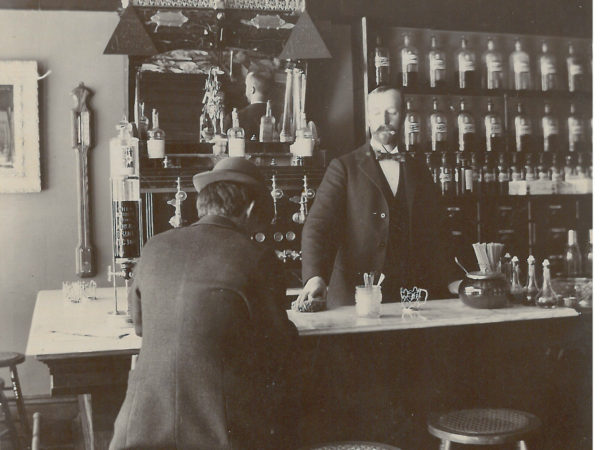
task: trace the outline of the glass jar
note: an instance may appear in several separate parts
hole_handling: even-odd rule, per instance
[[[464,304],[471,307],[479,309],[487,309],[502,308],[509,305],[509,299],[508,295],[510,288],[507,280],[501,272],[494,272],[488,273],[477,271],[479,272],[469,272],[466,277],[459,286],[459,297]]]

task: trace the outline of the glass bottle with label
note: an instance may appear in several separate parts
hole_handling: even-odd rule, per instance
[[[448,150],[448,123],[446,115],[438,110],[438,102],[435,97],[432,102],[432,112],[429,117],[429,126],[431,146],[431,150],[434,152],[438,151],[443,152]]]
[[[517,103],[517,114],[514,119],[515,127],[516,151],[519,152],[530,152],[532,149],[532,125],[531,120],[527,114],[525,114],[524,109],[521,103]]]
[[[552,108],[547,102],[544,107],[544,114],[542,118],[543,147],[543,152],[557,152],[559,148],[559,129],[558,120],[552,113]]]
[[[585,145],[584,126],[582,118],[577,114],[576,108],[574,104],[571,104],[570,109],[570,114],[567,119],[568,133],[568,148],[569,152],[580,152],[585,150]]]
[[[401,50],[401,78],[403,87],[415,87],[418,85],[419,59],[418,50],[411,43],[411,39],[410,35],[406,34],[404,36],[404,45]]]
[[[516,90],[524,90],[531,89],[531,78],[530,59],[529,54],[523,51],[521,42],[518,38],[515,42],[515,49],[511,54],[509,60],[512,76],[512,87]]]
[[[527,280],[525,288],[525,304],[530,305],[535,305],[535,300],[539,292],[539,289],[535,269],[535,259],[532,254],[527,258],[528,267],[528,271]]]
[[[504,150],[503,141],[503,129],[501,117],[496,113],[494,111],[492,100],[488,98],[487,107],[487,112],[484,118],[486,145],[486,151],[491,152],[500,152]]]
[[[148,136],[147,134],[149,129],[149,125],[150,125],[148,117],[145,116],[145,105],[142,101],[140,104],[139,102],[139,107],[137,123],[138,134],[138,138],[143,141],[147,140]]]
[[[420,146],[421,136],[421,122],[419,114],[413,109],[413,103],[410,99],[406,101],[406,114],[404,122],[404,142],[406,151],[412,152],[417,151]]]
[[[468,43],[466,37],[461,37],[461,47],[457,54],[458,82],[459,89],[473,89],[477,87],[476,72],[476,60],[474,52],[468,48]]]
[[[559,182],[564,181],[565,176],[564,174],[564,170],[560,162],[558,153],[554,153],[552,156],[552,164],[550,168],[550,174],[551,180],[555,182]]]
[[[524,163],[525,180],[529,182],[537,180],[536,165],[534,161],[534,155],[531,153],[527,153],[526,156],[525,165]]]
[[[304,157],[312,157],[314,146],[314,136],[311,127],[307,125],[306,112],[301,112],[300,119],[296,133],[295,143],[290,149],[295,156]]]
[[[110,142],[110,155],[111,177],[139,177],[139,148],[138,144],[139,140],[133,136],[133,126],[128,122],[126,117],[123,117],[119,124],[117,125],[118,135],[112,138]]]
[[[558,89],[558,85],[557,64],[555,55],[549,51],[548,45],[546,41],[542,41],[541,52],[539,59],[539,68],[541,80],[541,90],[545,92]]]
[[[463,173],[462,167],[464,159],[464,153],[460,153],[456,152],[455,155],[455,162],[453,171],[454,173],[453,181],[454,179],[455,195],[460,196],[464,194],[463,184],[464,182],[462,178],[462,171]]]
[[[539,155],[537,170],[537,180],[550,180],[551,175],[550,174],[550,169],[546,157],[549,156],[546,152]]]
[[[453,177],[453,169],[449,160],[449,153],[442,153],[438,179],[442,195],[446,196],[450,196],[454,194]]]
[[[472,116],[465,108],[465,101],[461,97],[459,105],[459,113],[457,117],[458,141],[459,151],[466,151],[471,152],[476,150],[476,127],[475,122]]]
[[[548,259],[545,259],[542,264],[543,268],[543,282],[542,287],[536,298],[535,302],[537,306],[545,308],[554,308],[558,306],[559,302],[559,298],[553,290],[551,284],[551,280],[550,263]]]
[[[483,70],[483,84],[484,88],[489,90],[500,89],[504,88],[504,63],[502,54],[496,50],[494,41],[492,38],[488,38],[487,45],[487,50],[482,54]]]
[[[232,113],[232,126],[227,132],[228,147],[229,157],[241,157],[245,156],[245,133],[244,129],[240,127],[239,122],[239,117],[237,108],[233,108]]]
[[[445,87],[447,80],[447,65],[446,54],[438,45],[437,37],[435,35],[431,37],[431,48],[428,55],[429,67],[429,77],[430,87],[435,88]]]
[[[520,181],[524,180],[523,168],[519,159],[520,153],[511,153],[512,160],[511,158],[510,175],[510,181]]]
[[[506,156],[503,152],[498,154],[497,159],[498,159],[497,170],[498,192],[499,195],[508,195],[509,191],[509,184],[510,178],[509,169],[508,165],[506,161]]]
[[[473,185],[473,169],[471,165],[470,159],[464,154],[460,154],[461,160],[461,171],[462,193],[464,195],[468,195],[473,194],[474,190]]]
[[[388,48],[383,45],[383,41],[381,36],[377,36],[376,41],[376,45],[374,55],[375,81],[377,86],[386,85],[390,85],[390,57]]]
[[[485,193],[485,195],[495,195],[498,193],[497,186],[497,177],[492,154],[486,153],[484,156],[484,163],[482,167],[483,179],[483,190]]]
[[[568,48],[568,56],[566,60],[567,67],[568,89],[571,92],[580,91],[585,89],[585,82],[584,65],[582,60],[575,50],[573,44],[569,41]]]
[[[260,118],[259,139],[260,142],[274,142],[276,139],[277,133],[275,125],[275,118],[272,114],[271,100],[268,100],[266,106],[266,110],[264,115]]]
[[[483,177],[482,168],[480,162],[479,155],[476,153],[472,153],[471,156],[472,181],[473,185],[473,193],[476,195],[481,195],[483,192]]]
[[[165,154],[165,138],[166,140],[165,132],[160,128],[159,121],[159,114],[157,109],[152,109],[152,128],[148,132],[148,138],[147,145],[148,157],[152,159],[160,159],[164,158]]]

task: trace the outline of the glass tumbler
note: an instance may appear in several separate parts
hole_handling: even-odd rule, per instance
[[[381,311],[382,294],[380,286],[375,285],[371,286],[356,286],[355,291],[356,312],[358,317],[379,318]]]

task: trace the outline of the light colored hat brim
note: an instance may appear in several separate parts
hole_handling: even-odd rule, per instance
[[[208,171],[197,174],[193,176],[193,183],[197,192],[200,192],[203,188],[212,183],[222,181],[239,182],[237,183],[247,184],[259,187],[265,185],[253,177],[238,171],[230,170],[224,170]]]

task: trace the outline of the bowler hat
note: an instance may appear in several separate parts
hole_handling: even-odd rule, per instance
[[[256,165],[242,157],[231,157],[222,159],[214,166],[212,170],[199,173],[193,176],[193,182],[195,189],[199,192],[209,184],[221,181],[228,181],[248,185],[254,188],[257,196],[257,202],[262,214],[272,217],[273,212],[271,195],[265,184],[265,180],[259,169]]]

